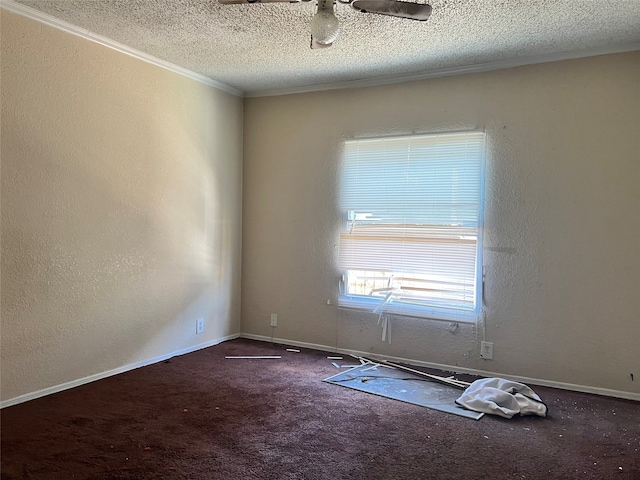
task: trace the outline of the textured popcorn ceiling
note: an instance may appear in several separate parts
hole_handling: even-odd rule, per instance
[[[340,36],[332,48],[313,50],[309,48],[309,23],[314,13],[315,2],[288,4],[221,5],[215,0],[18,0],[17,2],[150,55],[206,76],[250,94],[359,80],[427,75],[431,72],[463,70],[472,66],[535,62],[545,57],[554,58],[640,49],[640,0],[430,0],[433,10],[431,18],[425,23],[357,12],[347,5],[337,3],[336,14],[341,24]]]

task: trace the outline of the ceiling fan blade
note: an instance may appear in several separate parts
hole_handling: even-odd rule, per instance
[[[333,43],[329,43],[325,44],[314,41],[313,36],[311,36],[311,41],[310,45],[311,49],[319,49],[324,48],[331,47]]]
[[[297,3],[301,0],[218,0],[218,3],[223,4],[244,4],[265,3]]]
[[[426,21],[430,15],[433,8],[427,4],[421,4],[396,0],[354,0],[351,4],[352,8],[364,13],[374,13],[393,16],[403,18],[421,21]]]

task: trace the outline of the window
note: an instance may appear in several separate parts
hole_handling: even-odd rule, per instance
[[[341,204],[344,215],[343,230],[340,236],[339,267],[344,271],[339,306],[363,309],[375,312],[460,321],[475,322],[481,307],[483,190],[484,132],[464,132],[458,133],[352,140],[344,141]]]

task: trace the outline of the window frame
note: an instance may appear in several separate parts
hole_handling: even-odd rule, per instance
[[[487,135],[485,131],[481,130],[458,131],[437,133],[427,133],[344,139],[342,143],[341,154],[340,186],[341,190],[339,207],[342,215],[341,234],[349,228],[348,214],[342,203],[342,191],[344,187],[345,145],[350,142],[365,140],[380,140],[405,138],[409,139],[418,137],[469,134],[481,134],[482,138],[479,156],[478,195],[477,201],[478,209],[477,216],[475,262],[475,305],[471,308],[460,307],[456,308],[435,305],[419,304],[412,302],[394,302],[386,303],[381,301],[381,297],[347,293],[347,287],[348,269],[341,269],[340,285],[338,303],[338,307],[363,311],[367,311],[380,315],[389,315],[468,323],[478,323],[483,307],[484,275],[483,251],[485,187]]]

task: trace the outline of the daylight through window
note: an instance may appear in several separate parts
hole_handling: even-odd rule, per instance
[[[480,131],[443,134],[394,137],[344,141],[341,201],[344,219],[340,240],[339,266],[345,273],[338,305],[384,313],[462,321],[475,321],[481,307],[483,174],[485,134]]]

